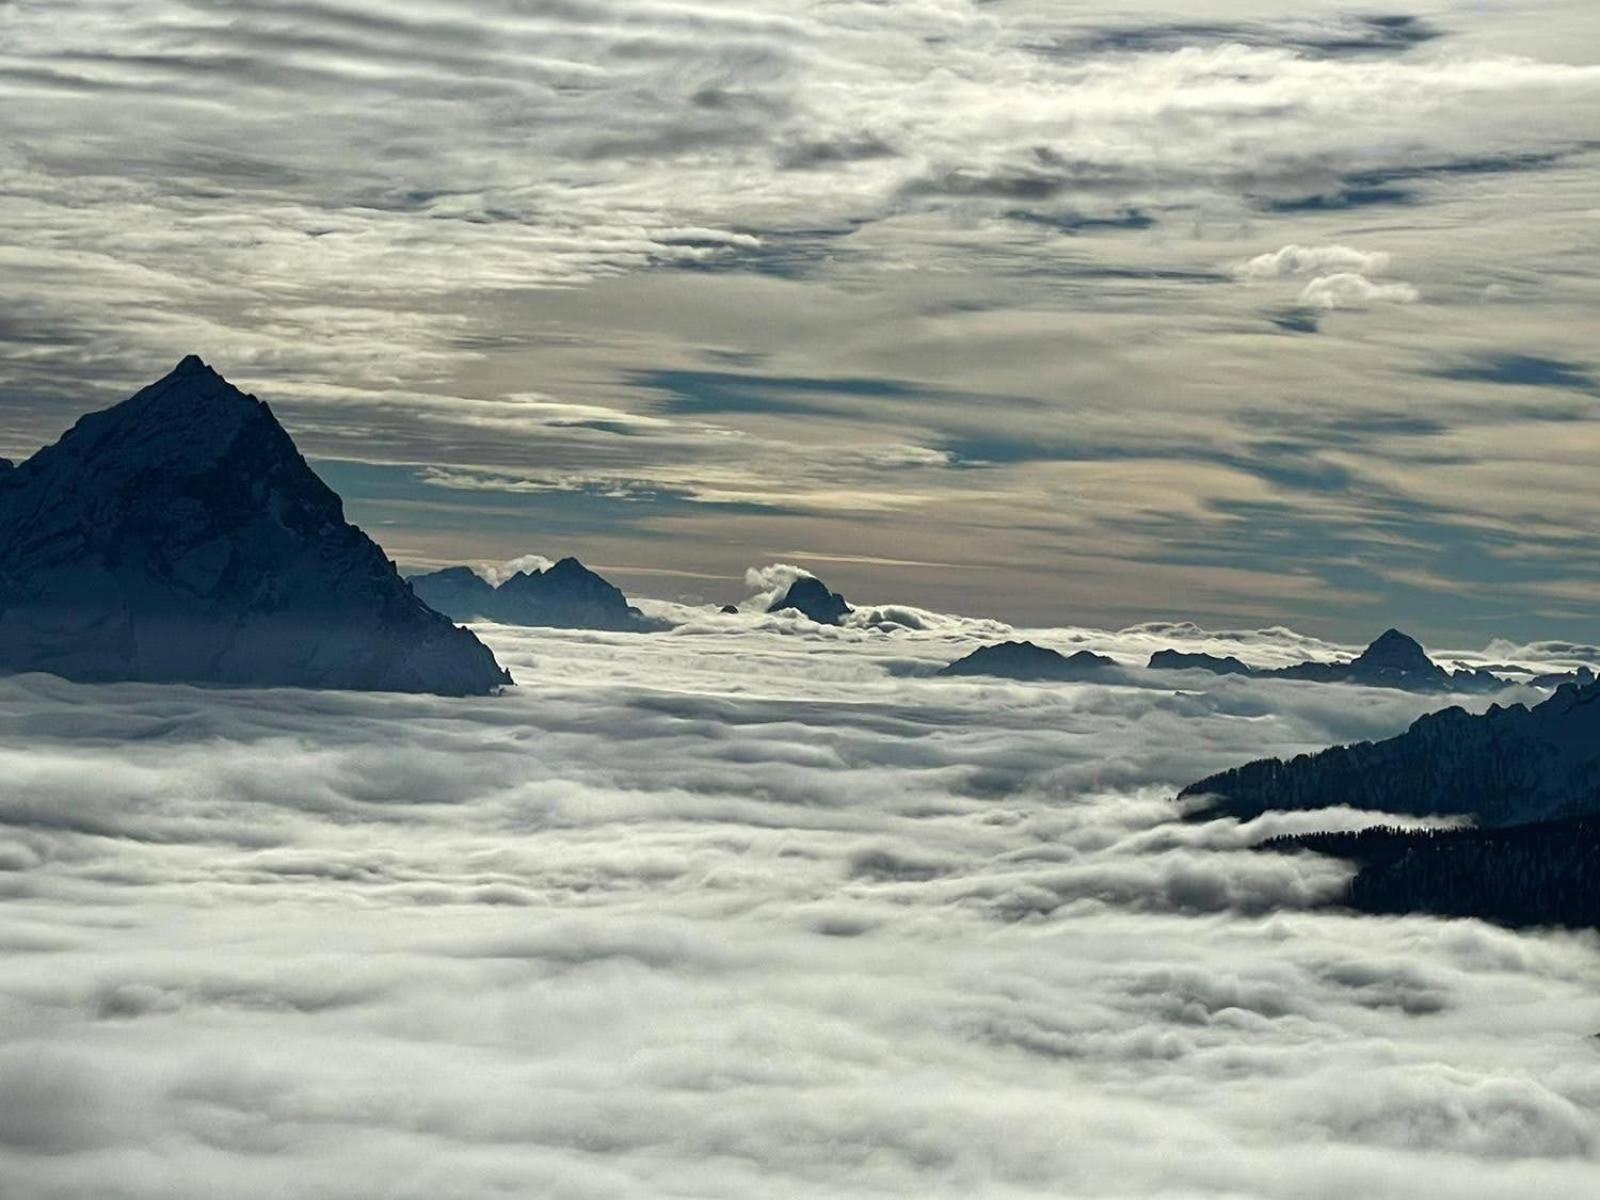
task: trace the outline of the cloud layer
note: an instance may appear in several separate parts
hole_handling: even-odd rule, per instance
[[[1252,853],[1254,839],[1300,827],[1304,813],[1246,826],[1176,822],[1174,785],[1242,758],[1395,731],[1427,702],[1416,697],[1268,681],[1214,680],[1205,691],[926,679],[970,634],[811,630],[765,617],[704,615],[705,628],[653,636],[483,630],[524,686],[496,701],[74,685],[35,675],[0,681],[0,945],[0,1176],[18,1197],[374,1196],[1002,1196],[1587,1197],[1600,1166],[1600,1099],[1592,1063],[1600,946],[1592,936],[1507,933],[1469,922],[1358,919],[1306,909],[1342,882],[1336,863]],[[1096,641],[1131,653],[1144,631]],[[1249,639],[1267,656],[1282,637]]]

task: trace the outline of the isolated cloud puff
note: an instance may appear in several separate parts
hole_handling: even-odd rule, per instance
[[[1366,252],[1340,245],[1305,246],[1291,243],[1276,251],[1257,256],[1241,264],[1235,272],[1242,279],[1253,281],[1292,278],[1329,272],[1352,272],[1363,275],[1381,274],[1389,268],[1390,256],[1382,252]]]
[[[478,573],[487,581],[497,587],[502,583],[519,573],[541,572],[553,565],[554,560],[544,556],[530,553],[512,559],[503,563],[484,565],[478,568]]]
[[[774,563],[763,566],[746,568],[744,585],[756,594],[744,602],[746,608],[764,612],[769,605],[781,595],[798,579],[815,577],[812,572],[802,567],[785,563]]]
[[[1308,282],[1300,294],[1299,301],[1304,306],[1328,310],[1339,309],[1360,309],[1379,304],[1411,304],[1420,300],[1420,294],[1414,286],[1403,282],[1380,283],[1354,272],[1340,272],[1315,278]]]

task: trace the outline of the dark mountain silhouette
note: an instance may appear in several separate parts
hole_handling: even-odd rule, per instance
[[[515,625],[645,632],[664,627],[641,614],[617,588],[570,556],[543,570],[519,572],[495,587],[468,568],[459,566],[411,577],[411,586],[429,605],[459,621],[482,619]]]
[[[414,592],[432,608],[456,621],[493,620],[499,599],[494,586],[469,567],[453,566],[435,572],[410,575],[408,581]]]
[[[1398,814],[1468,816],[1489,827],[1562,818],[1600,811],[1600,683],[1583,688],[1567,685],[1535,707],[1496,705],[1477,717],[1456,706],[1421,717],[1405,733],[1385,741],[1343,746],[1289,760],[1264,759],[1185,787],[1180,797],[1204,800],[1204,813],[1248,819],[1270,810],[1307,810],[1339,805]]]
[[[1279,668],[1254,668],[1235,658],[1165,649],[1154,653],[1148,665],[1152,669],[1203,670],[1218,674],[1302,680],[1327,683],[1341,683],[1426,692],[1486,693],[1510,686],[1509,681],[1485,670],[1447,670],[1433,662],[1414,638],[1390,628],[1353,660],[1332,662],[1310,661]]]
[[[1458,684],[1470,688],[1482,682],[1475,672],[1460,673],[1459,678],[1435,664],[1416,640],[1396,629],[1388,629],[1353,661],[1329,663],[1310,662],[1258,673],[1277,677],[1328,682],[1341,682],[1416,691],[1446,691]],[[1504,686],[1491,676],[1495,686]]]
[[[15,469],[15,465],[9,460],[4,458],[0,458],[0,484],[2,484]]]
[[[1071,681],[1089,678],[1117,665],[1114,660],[1085,650],[1066,656],[1054,650],[1026,641],[1010,641],[980,648],[943,668],[938,674],[942,676],[993,676],[1025,681]]]
[[[720,607],[720,612],[725,615],[737,615],[740,611],[736,605],[727,604]]]
[[[768,612],[776,613],[788,610],[794,610],[820,624],[836,625],[853,610],[841,594],[830,592],[823,582],[813,577],[805,576],[795,580],[783,595],[769,605]]]
[[[1148,664],[1149,669],[1178,670],[1202,670],[1224,675],[1249,675],[1255,673],[1252,668],[1234,656],[1219,657],[1206,653],[1190,653],[1169,649],[1153,652]]]
[[[1441,916],[1474,917],[1516,927],[1547,925],[1600,928],[1600,816],[1590,816],[1492,829],[1409,830],[1390,827],[1270,839],[1258,848],[1278,852],[1310,851],[1353,861],[1359,868],[1341,901],[1349,907],[1375,914],[1427,913]]]
[[[192,355],[166,377],[110,409],[85,416],[56,443],[6,473],[0,491],[0,668],[45,671],[80,680],[134,680],[301,686],[463,694],[484,693],[511,681],[482,643],[418,600],[377,545],[344,518],[341,500],[311,471],[265,403],[239,391]]]
[[[1595,672],[1587,666],[1580,666],[1572,672],[1544,674],[1536,676],[1528,680],[1530,686],[1553,689],[1569,683],[1581,687],[1585,687],[1597,681]]]

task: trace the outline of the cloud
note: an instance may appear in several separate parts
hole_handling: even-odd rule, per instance
[[[750,567],[745,570],[744,582],[747,589],[756,593],[751,602],[762,611],[788,589],[798,579],[815,577],[810,570],[787,563],[773,563],[760,567]]]
[[[652,636],[481,627],[523,686],[492,700],[68,683],[37,674],[0,679],[0,946],[0,1175],[18,1196],[201,1197],[541,1194],[559,1197],[962,1194],[1143,1197],[1272,1195],[1291,1176],[1302,1195],[1588,1196],[1599,1161],[1600,1111],[1583,1063],[1596,1023],[1594,936],[1505,932],[1471,922],[1359,918],[1307,907],[1339,885],[1339,864],[1249,849],[1309,816],[1185,824],[1171,802],[1176,785],[1232,762],[1397,730],[1438,699],[1268,680],[1046,685],[926,677],[985,635],[951,613],[911,626],[794,632],[748,613]],[[1172,624],[1115,632],[1072,627],[1033,632],[1045,642],[1138,656],[1153,639],[1230,647],[1261,661],[1312,643],[1288,630],[1218,632]],[[773,566],[751,581],[775,584],[800,568]]]
[[[1125,623],[1156,617],[1176,589],[1210,622],[1290,619],[1347,637],[1385,606],[1460,635],[1486,613],[1514,610],[1593,640],[1580,609],[1503,587],[1484,489],[1430,486],[1427,506],[1323,461],[1333,451],[1388,467],[1393,413],[1478,429],[1572,396],[1463,378],[1416,378],[1469,345],[1582,371],[1591,264],[1585,254],[1597,49],[1580,4],[1556,0],[1540,22],[1495,5],[1436,21],[1229,0],[1184,23],[1157,5],[753,2],[737,6],[345,0],[230,5],[228,20],[187,0],[73,0],[65,9],[9,4],[0,86],[9,134],[0,161],[0,455],[23,455],[196,350],[265,399],[392,553],[409,564],[504,561],[525,549],[529,525],[603,560],[736,582],[749,559],[798,545],[862,559],[956,563],[949,577],[841,568],[840,586],[915,585],[901,599],[1023,622]],[[1365,262],[1334,261],[1249,288],[1229,286],[1234,265],[1286,246],[1391,254],[1429,305],[1402,324],[1329,320],[1289,305],[1310,281],[1349,272],[1382,289],[1401,286]],[[1396,581],[1427,570],[1475,602],[1430,603]],[[1322,282],[1315,302],[1389,304],[1404,294]],[[1533,535],[1546,555],[1588,528],[1566,520]],[[1405,476],[1435,486],[1443,465],[1406,463]],[[1300,572],[1261,561],[1291,545]]]
[[[517,574],[527,572],[541,572],[552,566],[555,560],[541,555],[531,553],[522,555],[500,564],[488,564],[480,567],[478,573],[491,584],[498,587],[502,583]]]
[[[1377,304],[1411,304],[1420,300],[1420,294],[1414,286],[1403,282],[1377,283],[1356,272],[1339,272],[1314,278],[1305,285],[1298,302],[1307,307],[1321,309],[1361,309]]]
[[[1330,271],[1349,272],[1365,275],[1381,274],[1389,269],[1390,255],[1380,252],[1365,252],[1338,245],[1307,246],[1288,245],[1274,252],[1259,255],[1241,264],[1237,270],[1239,277],[1248,280],[1271,280],[1319,274]]]

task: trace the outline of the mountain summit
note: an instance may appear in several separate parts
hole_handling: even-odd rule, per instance
[[[1368,646],[1350,665],[1350,672],[1354,677],[1378,680],[1390,678],[1443,687],[1450,683],[1450,675],[1432,661],[1418,641],[1397,629],[1390,628]]]
[[[433,607],[457,620],[483,619],[514,625],[641,632],[655,631],[663,627],[629,604],[623,592],[573,557],[566,557],[544,570],[519,572],[495,586],[464,565],[410,577],[414,591]]]
[[[417,599],[378,546],[345,519],[341,501],[311,470],[266,404],[238,390],[194,355],[165,377],[110,409],[86,415],[56,443],[0,476],[0,669],[45,671],[80,680],[146,680],[474,694],[511,682],[483,644]]]

